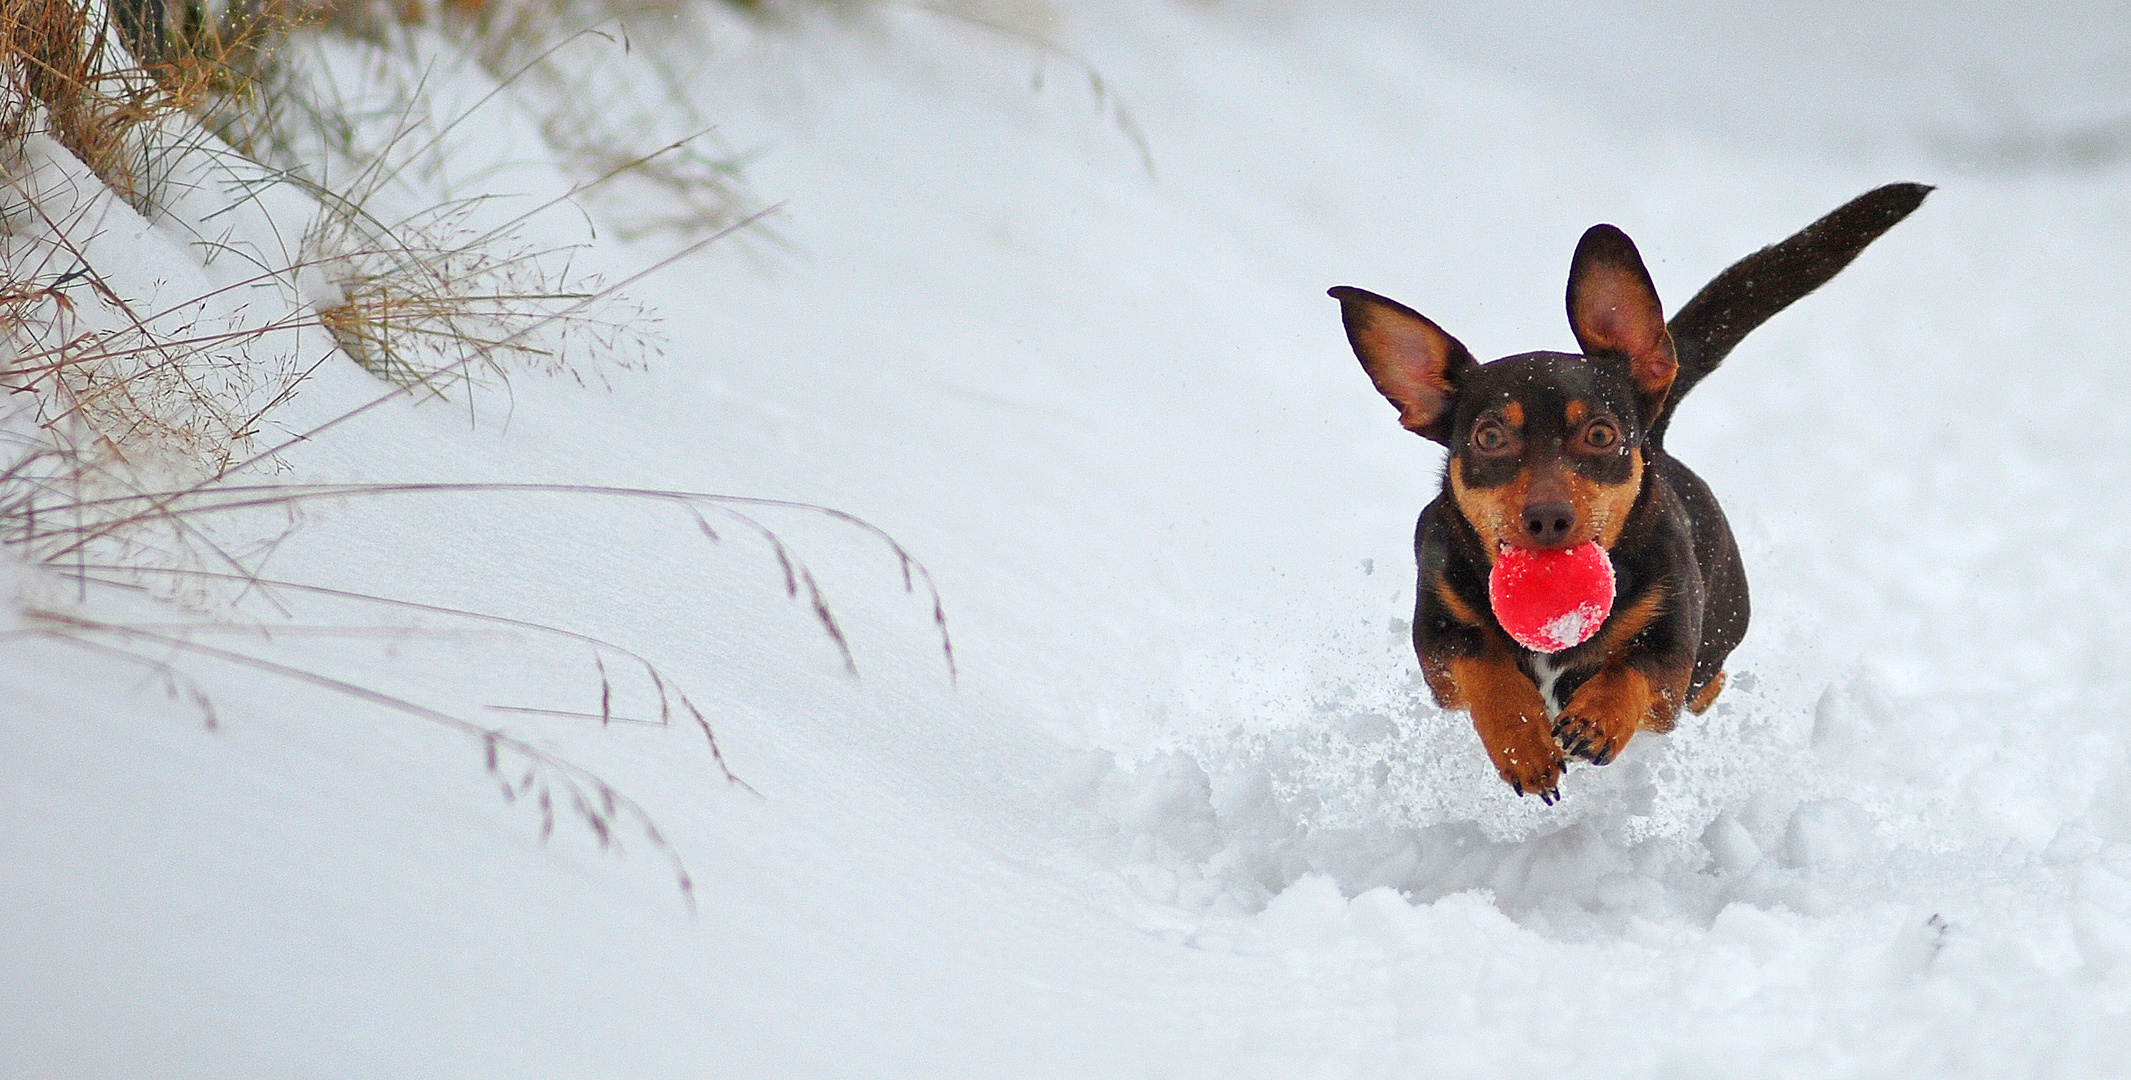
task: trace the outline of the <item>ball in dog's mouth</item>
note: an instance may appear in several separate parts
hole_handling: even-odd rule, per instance
[[[1614,597],[1615,579],[1609,556],[1596,542],[1589,542],[1562,550],[1535,550],[1510,546],[1500,550],[1489,577],[1490,606],[1502,627],[1521,645],[1536,652],[1555,653],[1585,642],[1594,636],[1609,614]]]

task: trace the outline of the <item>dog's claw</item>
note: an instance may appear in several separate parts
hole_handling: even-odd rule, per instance
[[[1601,729],[1592,721],[1584,717],[1571,716],[1557,722],[1555,729],[1557,742],[1566,756],[1585,760],[1596,766],[1605,766],[1617,756],[1620,746],[1603,736]]]

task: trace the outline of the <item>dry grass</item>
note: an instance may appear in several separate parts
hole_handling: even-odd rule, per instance
[[[142,157],[131,144],[139,128],[167,104],[167,96],[139,65],[130,63],[117,43],[115,29],[103,9],[67,0],[0,0],[0,70],[4,70],[8,90],[0,106],[0,140],[16,146],[34,130],[47,130],[117,192],[130,199],[137,196],[141,183]]]
[[[691,137],[637,145],[647,127],[595,126],[591,114],[550,113],[543,132],[578,183],[552,201],[499,221],[482,200],[438,199],[395,178],[443,167],[456,118],[429,117],[422,72],[382,102],[383,127],[369,126],[292,57],[345,26],[335,8],[225,5],[210,19],[199,8],[88,0],[0,0],[0,326],[0,516],[0,547],[73,586],[75,603],[31,603],[8,638],[53,640],[143,666],[213,727],[218,718],[199,668],[242,669],[446,727],[472,739],[505,799],[535,809],[544,838],[566,817],[617,851],[628,832],[666,859],[693,909],[689,871],[643,807],[597,776],[497,724],[368,685],[245,641],[267,625],[235,616],[237,598],[300,595],[531,635],[589,650],[597,706],[551,702],[489,706],[508,716],[695,727],[719,778],[741,788],[704,710],[652,660],[624,646],[551,624],[265,577],[259,569],[313,501],[418,496],[570,497],[650,501],[673,507],[711,543],[734,524],[765,542],[790,599],[808,612],[855,675],[849,642],[808,566],[758,514],[767,510],[825,515],[888,543],[908,589],[928,594],[951,678],[954,658],[939,597],[923,567],[880,529],[830,508],[714,494],[544,485],[280,485],[230,480],[271,474],[281,452],[400,397],[443,397],[532,371],[595,380],[603,370],[641,365],[655,348],[620,288],[571,272],[568,248],[526,240],[521,225],[559,203],[595,200],[622,182],[658,186],[672,212],[650,225],[691,235],[661,267],[758,220],[726,161],[702,153]],[[227,186],[288,187],[320,208],[284,259],[202,237],[199,249],[254,261],[256,272],[173,303],[145,300],[114,280],[106,236],[114,197],[154,221],[204,168]],[[401,9],[401,16],[449,24],[498,81],[493,98],[590,102],[566,57],[607,37],[558,22],[597,13],[567,4],[550,9]],[[275,414],[313,371],[343,353],[384,382],[368,405],[261,446]],[[101,615],[110,591],[147,592],[179,605],[169,620]],[[620,715],[612,664],[633,668],[656,717]],[[353,639],[409,631],[339,621],[299,629]],[[259,290],[304,299],[260,316],[244,301]],[[406,47],[404,21],[370,39],[379,51]],[[304,359],[292,343],[328,337],[341,351]],[[259,531],[260,511],[283,514],[280,533]],[[47,137],[81,163],[72,167],[40,148]]]
[[[683,0],[348,0],[324,8],[323,17],[330,31],[402,55],[413,54],[424,34],[445,39],[536,120],[547,153],[571,175],[589,183],[578,199],[597,208],[627,238],[656,232],[695,235],[722,229],[761,210],[742,183],[743,154],[715,150],[713,124],[699,113],[690,90],[691,72],[662,49],[641,47],[636,30],[648,29],[653,40],[690,25],[690,4]]]
[[[543,839],[565,818],[617,851],[626,833],[666,859],[693,910],[693,879],[646,809],[602,779],[480,713],[441,707],[275,653],[268,633],[414,640],[416,630],[360,618],[301,623],[244,617],[241,601],[261,599],[286,615],[297,597],[544,640],[589,654],[580,699],[485,705],[503,718],[694,728],[718,780],[751,791],[728,764],[709,715],[652,659],[621,644],[550,623],[269,577],[261,569],[314,503],[391,499],[588,499],[660,505],[713,545],[734,531],[759,543],[784,590],[858,675],[850,640],[810,567],[774,527],[794,514],[828,519],[888,548],[907,592],[929,606],[947,679],[957,675],[943,602],[928,570],[886,531],[840,510],[798,502],[704,492],[548,484],[280,484],[265,482],[287,448],[328,438],[356,417],[403,398],[464,398],[528,372],[596,381],[651,360],[657,345],[625,288],[573,272],[570,245],[536,239],[535,222],[559,207],[588,206],[621,234],[674,233],[685,239],[648,274],[761,221],[764,212],[739,183],[740,156],[715,146],[670,51],[636,49],[630,27],[685,18],[684,0],[235,0],[215,7],[144,0],[0,0],[0,390],[0,548],[72,586],[74,603],[34,602],[8,639],[54,640],[141,666],[213,728],[219,723],[202,669],[245,670],[446,728],[471,740],[505,799],[536,811]],[[115,282],[104,234],[113,197],[154,222],[198,188],[204,170],[228,190],[296,192],[317,210],[279,256],[200,235],[198,250],[250,262],[250,272],[178,301],[146,301]],[[547,157],[572,179],[566,190],[512,215],[427,181],[454,166],[463,128],[492,108],[534,120]],[[1039,65],[1065,65],[1153,171],[1146,139],[1090,63],[1008,23],[929,4],[904,5],[1036,48]],[[298,431],[278,426],[280,411],[314,371],[345,356],[381,381],[368,404]],[[458,80],[460,63],[476,68],[493,89],[453,114],[432,113],[433,86]],[[170,618],[110,617],[102,599],[145,592],[170,605]],[[354,54],[374,67],[352,97],[322,59]],[[241,300],[264,290],[287,300],[261,317]],[[54,172],[46,137],[81,164]]]
[[[596,381],[606,369],[641,367],[656,353],[655,321],[613,286],[571,270],[572,245],[536,244],[520,234],[528,219],[691,150],[686,140],[611,165],[552,200],[504,220],[476,221],[486,199],[444,199],[395,181],[404,174],[442,171],[449,136],[511,85],[439,124],[424,111],[421,80],[397,87],[377,102],[348,102],[283,59],[298,34],[314,32],[280,7],[228,7],[212,23],[192,17],[116,35],[90,0],[2,0],[13,36],[0,36],[0,63],[24,91],[0,134],[0,178],[8,216],[35,226],[0,238],[13,283],[0,288],[0,334],[12,347],[8,388],[35,401],[44,445],[27,441],[6,476],[51,485],[146,490],[167,485],[169,477],[124,475],[178,464],[181,475],[213,477],[266,458],[249,445],[263,423],[314,368],[261,359],[306,329],[322,329],[355,362],[391,385],[439,398],[527,371]],[[245,183],[286,186],[312,197],[320,209],[285,263],[238,252],[257,263],[257,274],[208,294],[149,310],[110,285],[81,237],[105,228],[95,192],[60,190],[21,151],[39,133],[59,139],[108,188],[155,217],[151,165],[177,159],[241,161]],[[309,308],[266,320],[205,319],[208,308],[270,284],[308,292]],[[697,237],[676,259],[761,218],[759,212]],[[178,121],[190,113],[209,119],[239,150]],[[356,104],[381,112],[383,127],[366,133],[351,118]],[[116,36],[127,36],[156,61],[131,65]],[[245,149],[268,162],[264,170],[243,159]]]
[[[44,563],[83,577],[91,567],[108,572],[112,565],[87,561],[101,542],[148,522],[192,524],[201,518],[264,510],[287,510],[307,503],[391,497],[465,495],[547,496],[651,503],[675,507],[706,541],[719,544],[723,538],[711,520],[714,515],[749,531],[766,545],[779,568],[787,598],[804,604],[836,647],[848,672],[858,673],[848,642],[809,566],[778,533],[755,515],[761,510],[791,511],[835,521],[883,544],[896,560],[904,592],[917,596],[921,587],[936,631],[946,673],[951,681],[958,675],[943,602],[930,571],[888,532],[848,512],[809,503],[713,493],[606,486],[528,483],[285,484],[246,485],[215,482],[191,489],[121,495],[46,506],[40,518],[0,503],[0,523],[13,527],[0,535],[0,544],[36,549]],[[177,568],[158,571],[198,579],[217,578],[253,588],[265,582],[258,574]],[[99,522],[92,531],[74,524],[86,517]]]
[[[596,356],[604,368],[641,369],[658,347],[647,331],[655,322],[649,313],[594,279],[561,279],[548,265],[567,252],[521,245],[505,248],[449,210],[420,221],[405,221],[362,244],[350,242],[353,222],[329,221],[306,245],[336,270],[333,282],[344,302],[319,310],[318,321],[350,358],[381,379],[447,398],[454,389],[497,383],[520,371],[573,376],[582,383],[595,370],[573,364],[572,357]]]
[[[305,504],[402,496],[553,496],[651,502],[674,507],[708,543],[723,542],[715,518],[753,533],[768,547],[788,596],[811,614],[853,675],[858,672],[850,645],[811,569],[757,511],[799,511],[838,521],[885,542],[897,560],[906,591],[925,589],[951,680],[954,660],[940,597],[926,569],[884,531],[841,511],[806,504],[705,493],[527,484],[308,485],[231,483],[230,474],[249,475],[290,445],[316,440],[356,415],[434,384],[418,381],[388,389],[364,407],[233,461],[219,458],[198,482],[176,487],[147,485],[160,474],[127,454],[153,445],[161,454],[183,449],[169,433],[140,431],[156,414],[144,395],[170,393],[152,374],[198,375],[190,365],[209,347],[254,338],[261,326],[156,341],[149,335],[160,312],[137,313],[138,334],[58,334],[50,346],[19,351],[8,381],[44,408],[34,442],[16,435],[21,456],[0,475],[0,545],[76,584],[85,606],[96,590],[159,582],[163,596],[193,600],[194,611],[223,611],[231,594],[301,592],[430,613],[578,642],[591,648],[599,692],[597,710],[515,706],[511,712],[616,722],[606,655],[632,661],[651,685],[661,726],[683,718],[701,731],[716,772],[730,784],[747,787],[728,767],[709,719],[675,680],[638,652],[569,629],[404,599],[352,593],[266,578],[257,569],[281,538],[232,549],[213,525],[218,519],[282,512],[292,531]],[[211,697],[181,667],[200,662],[261,672],[444,726],[475,738],[505,797],[538,810],[544,838],[562,812],[616,851],[625,824],[672,864],[679,888],[693,906],[687,869],[644,810],[602,779],[498,726],[237,645],[206,643],[201,636],[263,627],[197,615],[167,625],[92,617],[82,609],[31,608],[22,636],[61,640],[147,667],[214,725]],[[86,271],[73,282],[0,292],[0,307],[22,322],[36,309],[72,310],[71,286],[106,295],[110,287]],[[224,424],[209,442],[221,455],[254,436],[254,425]],[[300,311],[271,330],[323,326],[324,315]],[[362,637],[367,626],[309,627],[312,631]],[[103,378],[115,362],[129,365],[126,375]],[[104,422],[106,416],[134,424],[123,431]],[[484,343],[497,349],[512,344],[505,336]]]
[[[254,73],[270,62],[272,47],[299,23],[302,10],[282,0],[236,0],[219,6],[210,18],[198,4],[166,6],[162,0],[119,0],[114,5],[87,0],[0,0],[0,68],[7,90],[0,102],[0,147],[19,147],[30,133],[47,132],[91,169],[110,189],[143,211],[149,210],[155,168],[169,149],[158,142],[163,119],[251,97],[256,89]]]
[[[362,703],[440,725],[478,741],[487,771],[508,803],[524,802],[537,810],[543,843],[554,834],[558,812],[570,815],[592,834],[601,848],[624,854],[624,828],[635,832],[669,865],[688,911],[695,912],[693,880],[684,861],[643,806],[594,773],[510,733],[364,685],[251,653],[202,642],[199,638],[220,628],[256,634],[257,627],[218,627],[191,622],[175,626],[94,620],[73,612],[31,607],[23,612],[24,629],[0,634],[0,640],[40,638],[59,642],[144,667],[163,682],[170,696],[190,701],[211,731],[219,726],[211,697],[178,663],[180,657],[214,662],[317,688]],[[712,757],[727,783],[755,793],[726,767],[710,725],[693,702],[669,687],[656,668],[645,661],[646,670],[657,685],[663,722],[671,726],[674,703],[686,709],[709,742]],[[602,663],[600,670],[603,703],[612,692]],[[536,624],[518,623],[520,629],[537,628]]]
[[[278,605],[283,594],[297,594],[467,623],[581,646],[589,652],[597,689],[596,704],[577,709],[491,704],[488,710],[513,716],[693,728],[700,733],[716,774],[728,785],[756,794],[730,767],[710,719],[682,685],[646,655],[621,644],[556,625],[472,610],[271,578],[233,558],[231,571],[94,561],[89,554],[112,536],[125,536],[145,523],[192,532],[200,519],[265,510],[289,510],[305,503],[395,497],[551,497],[648,502],[672,507],[709,543],[724,542],[713,517],[755,534],[771,550],[788,597],[806,607],[854,677],[859,673],[848,641],[812,571],[784,539],[757,515],[763,511],[797,512],[827,518],[882,542],[897,560],[904,588],[928,601],[947,676],[955,680],[955,659],[942,600],[929,571],[887,532],[846,512],[810,504],[709,493],[550,484],[248,485],[218,483],[187,489],[46,504],[41,515],[17,502],[0,505],[0,543],[40,552],[45,564],[82,590],[140,590],[142,579],[161,579],[184,587],[223,586],[224,596],[257,594]],[[0,641],[29,638],[55,640],[143,667],[162,680],[171,697],[189,702],[211,730],[220,724],[210,695],[184,662],[197,661],[286,680],[444,727],[475,742],[504,799],[536,810],[545,842],[563,814],[590,832],[600,847],[622,853],[624,832],[639,836],[671,868],[686,905],[694,912],[693,880],[685,863],[645,808],[599,775],[500,726],[313,668],[276,659],[266,651],[202,639],[228,636],[266,641],[295,633],[351,640],[381,635],[398,642],[415,636],[411,628],[343,622],[296,624],[190,617],[167,623],[91,617],[83,606],[70,610],[34,605],[23,610],[23,629],[0,634]],[[654,703],[655,716],[628,716],[615,707],[617,682],[608,660],[626,662],[645,686],[631,696]],[[0,492],[21,488],[0,477]]]

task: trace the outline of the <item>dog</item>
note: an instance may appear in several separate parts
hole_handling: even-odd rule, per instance
[[[1448,448],[1439,492],[1420,515],[1415,540],[1418,578],[1413,640],[1426,683],[1442,709],[1468,711],[1496,770],[1514,791],[1554,805],[1569,758],[1602,766],[1615,759],[1637,731],[1669,732],[1683,709],[1700,715],[1725,686],[1725,660],[1746,634],[1751,606],[1738,546],[1710,487],[1663,447],[1676,404],[1754,328],[1835,276],[1873,241],[1916,209],[1932,187],[1907,183],[1882,186],[1847,203],[1788,239],[1745,257],[1712,280],[1669,321],[1634,242],[1611,224],[1586,231],[1572,259],[1567,288],[1568,318],[1582,354],[1531,351],[1480,364],[1462,344],[1410,307],[1352,286],[1333,287],[1351,347],[1376,387],[1398,410],[1401,426]],[[1508,548],[1563,549],[1595,541],[1608,554],[1615,578],[1615,604],[1592,638],[1556,653],[1537,653],[1511,639],[1490,609],[1489,574],[1499,552]]]

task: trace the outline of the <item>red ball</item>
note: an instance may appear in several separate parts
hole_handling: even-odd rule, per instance
[[[1490,606],[1499,622],[1515,641],[1534,652],[1553,653],[1578,645],[1594,636],[1611,611],[1616,581],[1608,554],[1594,541],[1561,550],[1537,550],[1509,547],[1500,552],[1489,577]]]

